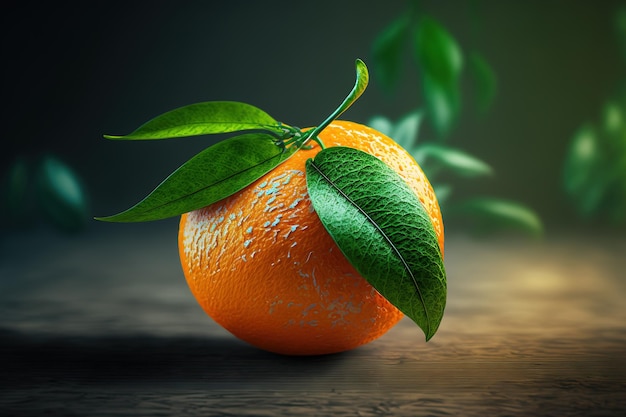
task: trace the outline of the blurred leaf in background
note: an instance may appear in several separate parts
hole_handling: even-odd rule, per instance
[[[386,90],[390,91],[396,87],[400,74],[403,58],[403,51],[410,26],[410,18],[409,14],[405,14],[395,20],[379,34],[373,45],[373,60],[378,63],[378,68],[377,73],[378,81]]]
[[[494,172],[490,165],[466,152],[438,142],[428,141],[418,141],[420,123],[423,115],[419,109],[402,117],[395,123],[384,116],[379,115],[372,117],[368,124],[373,128],[393,138],[413,156],[422,168],[432,184],[445,217],[456,217],[468,219],[474,232],[481,234],[504,230],[511,230],[535,237],[543,235],[543,226],[541,220],[533,210],[517,202],[491,197],[474,197],[466,199],[454,199],[454,186],[442,179],[443,174],[461,179],[473,179],[492,176]]]
[[[469,64],[470,73],[473,79],[474,90],[476,105],[478,111],[481,116],[487,114],[492,105],[495,100],[497,88],[497,78],[495,73],[491,66],[481,54],[477,52],[472,52],[470,56]]]
[[[424,104],[428,114],[437,132],[443,136],[447,135],[458,118],[461,102],[460,79],[463,68],[463,57],[460,47],[452,35],[436,20],[426,15],[417,21],[413,44],[417,63],[420,67]]]
[[[626,77],[610,99],[606,101],[601,112],[600,120],[595,123],[586,122],[574,133],[564,159],[563,170],[563,187],[577,213],[585,220],[595,219],[608,222],[614,226],[626,224]],[[622,4],[615,12],[615,32],[621,47],[621,53],[624,64],[626,63],[626,4]],[[626,65],[622,68],[626,74]]]
[[[420,107],[394,121],[383,115],[376,115],[369,120],[368,124],[375,129],[391,137],[413,155],[427,175],[435,190],[444,216],[457,216],[471,219],[474,224],[480,224],[479,230],[513,229],[534,236],[542,235],[543,225],[534,211],[520,203],[489,197],[484,197],[455,201],[454,186],[441,178],[450,176],[462,180],[491,176],[495,173],[490,165],[466,151],[449,145],[447,142],[463,109],[462,102],[467,95],[462,90],[462,85],[469,85],[471,92],[470,98],[478,116],[485,116],[495,103],[498,82],[496,73],[485,56],[472,45],[466,52],[451,32],[438,20],[419,8],[419,2],[409,0],[407,10],[380,31],[372,46],[374,80],[378,82],[390,94],[399,86],[405,54],[410,56],[417,72],[421,92]],[[420,129],[425,122],[429,123],[435,133],[435,138],[430,140],[418,139]],[[478,29],[478,15],[474,12],[471,16],[474,29]],[[468,82],[462,83],[465,76]]]
[[[53,225],[57,230],[67,233],[75,233],[83,230],[89,220],[88,199],[81,179],[72,168],[55,156],[51,155],[44,155],[34,164],[30,163],[25,156],[19,156],[9,167],[5,174],[2,189],[2,206],[10,227],[19,229],[33,225],[36,221],[43,220]]]
[[[585,219],[597,218],[609,220],[613,225],[624,224],[626,217],[626,103],[626,97],[622,96],[619,100],[613,100],[606,103],[603,112],[603,119],[600,123],[594,124],[588,123],[584,125],[574,134],[565,157],[563,175],[563,182],[565,190],[578,213]]]

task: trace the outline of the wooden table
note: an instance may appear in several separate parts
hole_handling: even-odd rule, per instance
[[[144,225],[97,225],[81,236],[67,237],[39,230],[3,237],[0,243],[0,414],[22,416],[232,415],[247,416],[300,415],[359,416],[387,415],[536,416],[626,416],[626,238],[547,237],[542,243],[507,239],[477,240],[459,236],[448,237],[446,251],[449,291],[448,306],[438,334],[426,344],[420,330],[407,318],[377,341],[348,353],[318,357],[284,357],[260,351],[232,337],[203,314],[187,289],[177,258],[175,222]]]

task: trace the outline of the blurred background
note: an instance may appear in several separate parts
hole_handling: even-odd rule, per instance
[[[8,415],[119,415],[138,408],[146,415],[186,414],[269,415],[293,407],[293,414],[362,415],[400,414],[507,415],[625,415],[626,281],[625,277],[626,169],[626,0],[532,0],[312,1],[154,1],[148,2],[3,2],[0,24],[3,59],[0,170],[0,408]],[[178,166],[222,137],[198,137],[156,141],[108,141],[102,135],[124,135],[161,113],[192,103],[219,100],[241,101],[257,106],[281,122],[302,127],[317,125],[339,105],[354,84],[356,57],[366,61],[372,78],[366,92],[341,118],[372,125],[400,142],[420,162],[436,189],[445,219],[448,298],[445,317],[436,337],[427,344],[408,318],[379,340],[347,354],[299,360],[267,354],[238,341],[204,314],[186,285],[177,256],[177,218],[142,224],[97,223],[92,217],[115,214],[138,202]]]
[[[593,196],[581,196],[563,180],[576,135],[587,125],[603,127],[608,102],[617,96],[625,73],[624,22],[619,23],[624,1],[389,1],[367,7],[356,1],[320,1],[304,3],[288,1],[250,2],[233,0],[228,2],[152,2],[149,7],[142,3],[102,2],[77,5],[7,3],[0,18],[4,61],[2,126],[4,134],[0,163],[4,177],[4,230],[43,216],[23,214],[54,203],[54,197],[33,197],[32,183],[46,165],[51,177],[66,168],[82,183],[87,216],[113,214],[134,204],[184,161],[214,141],[215,136],[139,143],[105,141],[102,134],[126,134],[154,116],[182,105],[211,100],[238,100],[258,106],[285,123],[304,127],[317,124],[334,109],[353,85],[355,57],[366,61],[373,78],[365,94],[342,118],[368,124],[376,115],[394,123],[414,111],[422,112],[416,144],[432,141],[463,152],[469,164],[478,163],[478,170],[465,175],[453,166],[444,191],[461,201],[471,197],[492,196],[518,204],[526,212],[515,214],[522,232],[612,229],[624,224],[616,214],[606,214],[606,205],[623,203],[624,198],[604,198],[607,186],[600,186]],[[430,35],[442,41],[441,48],[460,54],[460,66],[452,76],[456,89],[453,104],[448,103],[452,116],[437,123],[432,119],[433,105],[426,82],[428,59],[420,56],[414,34],[424,16],[432,22]],[[447,233],[469,229],[467,217],[448,215]],[[590,168],[588,158],[574,156],[574,167]],[[401,20],[410,21],[400,36],[394,26]],[[614,106],[613,120],[625,119],[622,108]],[[581,210],[575,201],[595,199]],[[624,196],[626,187],[623,183],[616,186]],[[616,169],[625,172],[622,158]]]

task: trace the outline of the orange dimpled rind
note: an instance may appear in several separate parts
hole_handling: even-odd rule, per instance
[[[316,143],[311,149],[300,150],[278,167],[239,192],[210,206],[182,215],[179,233],[179,250],[182,268],[191,291],[206,313],[235,336],[264,350],[289,355],[309,355],[333,353],[352,349],[382,336],[403,317],[402,313],[377,292],[354,268],[345,258],[318,218],[308,197],[304,163],[321,149]],[[442,253],[444,248],[443,221],[433,189],[422,171],[412,157],[391,139],[368,127],[351,122],[335,121],[318,135],[326,146],[347,146],[359,149],[376,156],[397,172],[415,192],[431,217]]]

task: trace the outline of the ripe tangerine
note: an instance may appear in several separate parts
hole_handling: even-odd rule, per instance
[[[402,318],[403,314],[376,291],[349,263],[319,220],[308,197],[305,174],[305,162],[320,151],[320,146],[311,141],[313,148],[299,151],[272,171],[237,193],[219,202],[181,216],[178,241],[181,264],[190,289],[204,311],[220,325],[237,337],[261,349],[285,355],[313,355],[334,353],[349,350],[374,340],[383,335]],[[443,224],[438,203],[430,183],[414,159],[393,140],[366,126],[346,121],[334,121],[318,135],[326,146],[349,146],[369,153],[379,158],[397,172],[415,192],[431,217],[442,253],[444,248]]]

